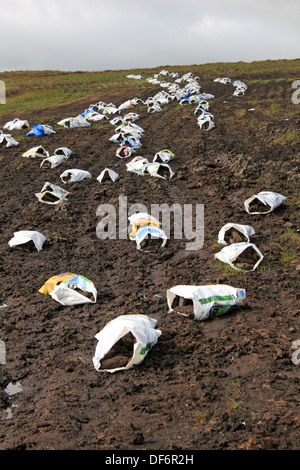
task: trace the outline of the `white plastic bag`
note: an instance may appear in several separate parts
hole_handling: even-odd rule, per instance
[[[69,148],[65,147],[61,147],[57,148],[54,152],[54,155],[62,155],[66,157],[67,158],[69,158],[72,154],[73,153]]]
[[[278,193],[274,192],[264,191],[266,192],[261,192],[253,196],[245,201],[244,203],[247,213],[252,214],[266,214],[271,212],[285,201],[286,197]],[[251,209],[251,205],[255,202],[257,202],[261,205],[261,209],[256,211]]]
[[[198,117],[197,122],[201,130],[209,131],[215,127],[215,125],[212,119],[209,115],[205,114],[203,114]]]
[[[226,84],[231,83],[231,79],[229,77],[225,77],[221,78],[217,77],[219,78],[214,79],[214,82],[220,82],[218,83]]]
[[[14,233],[14,236],[8,243],[10,247],[14,247],[16,246],[25,244],[31,241],[33,242],[35,246],[38,251],[41,251],[43,245],[46,240],[46,237],[40,233],[36,231],[19,231]]]
[[[15,119],[6,123],[3,128],[5,130],[11,131],[14,130],[19,130],[30,127],[29,126],[29,124],[27,120],[20,120],[19,118],[15,118]]]
[[[139,114],[131,112],[129,113],[128,113],[123,117],[123,121],[128,122],[128,121],[133,122],[139,119]]]
[[[29,158],[29,157],[32,158],[40,157],[42,158],[49,157],[49,152],[45,150],[42,146],[38,146],[30,149],[22,154],[22,157]]]
[[[133,149],[134,148],[130,147],[123,145],[122,145],[117,149],[116,154],[116,156],[120,158],[128,158],[132,155],[133,151]]]
[[[245,237],[247,242],[251,241],[250,240],[250,237],[255,234],[254,230],[251,226],[239,224],[231,223],[227,223],[229,224],[224,225],[219,232],[218,237],[218,243],[224,245],[230,244],[225,239],[229,232],[233,229],[240,233],[243,237]]]
[[[140,79],[144,78],[139,74],[130,74],[125,76],[128,78],[139,79]]]
[[[144,171],[148,172],[151,176],[161,178],[166,180],[167,179],[171,179],[174,175],[169,165],[167,164],[155,162],[154,163],[150,163],[146,165],[145,164]],[[168,175],[167,177],[164,175]]]
[[[9,134],[4,134],[1,130],[0,132],[0,145],[2,142],[6,142],[6,148],[13,147],[13,146],[17,146],[20,144]]]
[[[87,127],[91,125],[83,116],[79,115],[75,117],[73,117],[67,118],[60,121],[57,124],[66,128],[78,128]]]
[[[78,169],[68,169],[63,172],[60,176],[61,180],[65,183],[74,183],[79,182],[87,178],[91,178],[91,174],[87,171]]]
[[[157,343],[158,339],[161,334],[160,330],[155,329],[157,321],[145,315],[121,315],[107,324],[95,337],[98,341],[93,359],[93,363],[96,370],[99,371],[114,372],[122,370],[127,370],[132,367],[141,363],[144,359],[152,347]],[[129,333],[134,337],[134,342],[132,354],[128,354],[128,363],[124,366],[109,369],[101,368],[101,361],[105,361],[105,356],[109,353],[119,340],[120,340]]]
[[[99,121],[104,119],[108,119],[108,117],[104,115],[97,112],[90,112],[90,113],[86,115],[85,119],[88,121],[90,121],[94,122]]]
[[[145,165],[149,164],[149,161],[141,156],[137,156],[127,164],[126,163],[127,171],[128,171],[136,173],[140,175],[143,175],[144,173]]]
[[[63,155],[53,155],[53,156],[45,158],[41,163],[40,167],[45,166],[50,166],[51,169],[55,168],[68,159]]]
[[[51,135],[56,133],[50,125],[42,125],[44,132],[45,135]]]
[[[107,180],[112,180],[110,181],[115,182],[119,179],[119,175],[114,171],[108,168],[107,168],[103,170],[97,178],[97,179],[100,183]]]
[[[55,205],[60,203],[63,201],[67,201],[67,197],[70,193],[67,191],[63,189],[58,186],[48,182],[46,182],[43,187],[40,193],[36,193],[35,195],[38,199],[40,202],[52,205]]]
[[[215,254],[215,258],[221,261],[230,265],[233,269],[247,271],[254,271],[263,259],[264,258],[262,254],[256,246],[252,243],[247,242],[238,243],[232,244],[223,248],[220,252]]]
[[[187,308],[193,313],[195,320],[205,320],[209,317],[213,317],[223,315],[232,307],[239,304],[245,299],[246,295],[245,289],[236,288],[226,285],[219,284],[215,285],[194,286],[188,285],[178,285],[167,290],[167,301],[170,312],[174,311],[184,316],[189,316],[184,310]]]
[[[159,161],[157,162],[167,163],[173,159],[174,157],[174,153],[167,149],[163,150],[162,150],[156,153],[153,159],[153,162]]]

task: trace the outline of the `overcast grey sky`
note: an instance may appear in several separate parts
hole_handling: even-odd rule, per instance
[[[201,64],[209,62],[247,61],[270,59],[292,59],[300,57],[300,0],[91,0],[0,0],[0,71],[25,70],[98,70],[139,69],[164,65],[182,65]]]

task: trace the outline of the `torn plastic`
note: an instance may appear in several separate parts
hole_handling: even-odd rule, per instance
[[[27,120],[20,120],[19,118],[15,118],[15,119],[6,123],[3,128],[5,130],[11,131],[14,130],[19,130],[27,128],[29,128],[29,124]]]
[[[219,78],[214,79],[214,82],[218,82],[224,84],[229,84],[231,83],[231,79],[229,77],[225,77],[221,78],[217,77]]]
[[[72,151],[66,147],[61,147],[57,149],[56,149],[53,156],[48,157],[43,160],[40,167],[44,166],[52,168],[56,167],[65,161],[72,155]]]
[[[233,269],[243,271],[254,271],[258,266],[264,257],[255,244],[247,242],[241,242],[239,243],[235,243],[225,247],[218,253],[215,254],[215,258],[225,263],[230,265]]]
[[[58,186],[48,182],[46,182],[43,187],[40,193],[36,193],[35,195],[38,199],[40,202],[52,205],[55,205],[67,200],[67,197],[70,193],[67,191]]]
[[[105,115],[97,112],[92,112],[87,115],[86,115],[85,119],[88,121],[97,122],[95,121],[100,121],[104,119],[108,119],[109,118]]]
[[[162,229],[148,226],[143,228],[139,229],[135,236],[135,240],[137,245],[137,249],[141,251],[148,252],[155,252],[159,249],[164,247],[167,241],[167,237],[165,233]]]
[[[87,171],[78,169],[68,169],[63,172],[60,176],[61,180],[65,183],[76,183],[81,181],[87,178],[91,178],[91,174]]]
[[[141,156],[136,156],[138,157],[134,157],[127,165],[126,163],[127,171],[128,171],[136,173],[140,175],[144,175],[144,171],[145,165],[149,164],[149,161]]]
[[[154,329],[158,321],[145,315],[132,315],[122,315],[110,321],[95,337],[98,341],[93,359],[93,363],[96,370],[113,373],[117,371],[126,370],[141,363],[152,348],[157,342],[161,334],[160,330]]]
[[[133,104],[131,100],[128,100],[126,101],[119,106],[118,109],[119,112],[125,109],[129,109],[133,108]]]
[[[245,289],[235,288],[227,285],[218,284],[214,285],[195,286],[189,285],[178,285],[167,290],[167,301],[170,313],[173,311],[186,317],[192,316],[195,320],[203,321],[204,320],[222,315],[228,312],[232,307],[240,304],[245,299],[246,295]]]
[[[161,228],[161,225],[157,219],[150,215],[146,213],[137,213],[129,217],[129,236],[130,240],[136,241],[137,247],[138,250],[146,252],[152,252],[164,247],[167,241],[167,237],[165,233]]]
[[[14,233],[14,236],[8,243],[10,247],[15,247],[21,245],[26,245],[29,243],[33,243],[37,250],[41,252],[44,242],[46,241],[46,237],[42,234],[36,231],[19,231]]]
[[[255,230],[251,226],[239,224],[229,223],[224,225],[219,232],[218,237],[218,243],[224,245],[235,243],[245,242],[250,242],[250,237],[255,234]]]
[[[139,79],[140,79],[144,78],[141,76],[143,75],[137,74],[130,74],[125,76],[128,78]]]
[[[132,113],[127,113],[123,118],[124,121],[126,122],[130,121],[133,122],[139,119],[139,114],[131,112]]]
[[[45,150],[42,146],[38,146],[30,149],[22,154],[22,157],[29,158],[33,158],[40,157],[42,158],[49,157],[49,152]]]
[[[175,155],[170,150],[166,149],[164,150],[162,150],[156,153],[153,159],[153,162],[157,162],[156,161],[160,162],[167,163],[173,159]]]
[[[210,117],[213,121],[214,117],[209,111],[208,113],[209,107],[210,106],[206,106],[205,103],[206,102],[201,102],[201,104],[200,102],[194,112],[194,114],[197,114],[199,110],[201,113],[200,117],[202,117],[204,114],[206,117]]]
[[[253,196],[245,201],[244,204],[247,213],[252,214],[266,214],[271,212],[285,201],[286,197],[278,193],[265,191],[266,192],[261,192]]]
[[[200,115],[197,119],[197,122],[201,130],[209,131],[215,127],[215,125],[212,119],[210,114],[202,113],[204,114]]]
[[[161,106],[157,103],[154,103],[148,107],[147,112],[151,114],[162,112],[162,110]]]
[[[116,117],[115,117],[109,121],[111,125],[115,126],[119,123],[121,122],[122,124],[124,121],[122,117],[123,116],[118,116]]]
[[[129,227],[129,237],[131,240],[135,240],[135,236],[138,231],[141,228],[149,226],[159,228],[161,228],[161,225],[158,220],[154,217],[147,213],[135,213],[128,218],[130,224]]]
[[[103,108],[102,113],[106,115],[106,114],[109,115],[114,114],[118,112],[118,108],[113,104],[112,103],[107,105]]]
[[[108,168],[107,168],[103,170],[97,178],[97,180],[101,183],[106,181],[110,181],[115,182],[119,179],[119,175],[114,171]]]
[[[68,159],[63,155],[54,155],[50,157],[48,157],[42,161],[40,166],[43,167],[50,167],[51,169],[55,168]]]
[[[1,130],[0,132],[0,145],[2,142],[6,142],[6,148],[17,146],[19,145],[19,141],[18,143],[10,134],[4,134]]]
[[[120,142],[120,141],[122,137],[121,133],[116,133],[112,135],[109,139],[109,141],[114,142]]]
[[[191,101],[189,97],[185,97],[179,101],[179,104],[182,106],[190,105],[191,103]]]
[[[91,124],[81,115],[79,115],[79,116],[67,118],[60,121],[57,124],[66,128],[76,128],[89,127]]]
[[[126,145],[127,142],[130,146],[131,146],[133,150],[137,150],[141,148],[142,146],[142,145],[138,137],[128,136],[121,142],[121,145]]]
[[[116,156],[120,158],[127,158],[131,156],[133,152],[133,148],[125,145],[121,145],[116,151]]]
[[[144,171],[148,172],[151,176],[158,177],[166,180],[170,179],[174,176],[175,172],[174,174],[173,172],[168,164],[155,162],[154,163],[150,163],[146,165],[145,164]]]
[[[144,132],[143,128],[142,128],[136,124],[130,121],[129,121],[124,124],[122,124],[115,129],[116,133],[120,133],[124,139],[126,136],[130,136],[138,140],[142,137]]]
[[[56,275],[47,280],[43,286],[39,290],[39,292],[45,295],[50,295],[55,300],[65,306],[89,303],[95,303],[97,299],[97,291],[92,281],[81,275],[70,273],[64,273],[62,274]]]
[[[72,155],[72,151],[69,148],[65,147],[61,147],[57,148],[54,152],[55,155],[63,155],[68,158]]]
[[[39,136],[55,134],[56,133],[52,128],[51,126],[47,125],[36,124],[26,135],[27,136]]]

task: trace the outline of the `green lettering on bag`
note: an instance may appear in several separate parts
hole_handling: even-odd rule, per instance
[[[212,318],[220,316],[228,312],[232,307],[231,305],[227,305],[223,306],[213,307],[211,311],[210,316]]]
[[[203,305],[214,302],[215,301],[230,301],[234,300],[234,296],[232,295],[228,295],[222,296],[216,295],[203,299],[198,299],[201,304],[202,305]]]
[[[143,355],[151,348],[152,344],[150,341],[149,343],[147,343],[145,347],[141,348],[140,355]]]

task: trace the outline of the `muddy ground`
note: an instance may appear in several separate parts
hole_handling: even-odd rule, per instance
[[[141,115],[137,124],[143,128],[142,148],[136,153],[152,161],[154,153],[169,148],[175,155],[170,167],[176,175],[170,180],[139,176],[126,171],[126,162],[114,156],[118,145],[109,141],[115,128],[106,120],[85,129],[64,129],[56,125],[59,120],[81,113],[91,104],[89,100],[70,106],[40,110],[57,132],[52,136],[24,137],[26,131],[13,131],[12,135],[21,141],[19,147],[1,150],[1,273],[0,314],[0,338],[6,345],[6,362],[0,365],[0,450],[212,450],[294,450],[299,448],[300,427],[299,408],[299,388],[300,366],[292,362],[292,343],[300,338],[299,307],[299,260],[296,247],[299,227],[299,144],[273,143],[275,137],[299,131],[299,119],[286,119],[285,112],[273,114],[250,111],[250,100],[260,102],[272,86],[274,99],[290,107],[291,91],[288,87],[285,96],[276,96],[276,81],[252,85],[244,96],[232,97],[232,86],[213,82],[212,77],[200,76],[201,89],[216,96],[209,103],[217,126],[209,132],[201,131],[193,113],[195,107],[184,108],[173,102],[162,106],[164,112],[148,115],[146,106],[140,104],[133,110]],[[204,204],[204,241],[202,249],[186,251],[187,239],[171,240],[156,254],[139,252],[131,240],[101,240],[96,236],[97,206],[110,202],[118,211],[119,195],[127,196],[128,206],[139,201],[150,209],[152,204]],[[128,370],[114,373],[96,371],[92,361],[97,343],[95,336],[111,319],[128,314],[143,314],[155,319],[162,335],[141,364]],[[206,285],[218,283],[246,289],[246,301],[223,316],[201,322],[167,311],[166,290],[178,284]],[[256,232],[252,239],[265,258],[254,272],[234,272],[213,257],[221,248],[217,243],[219,229],[228,222],[251,225]],[[54,275],[66,272],[82,274],[94,282],[98,295],[97,303],[66,307],[38,292],[45,281]],[[55,170],[40,168],[40,160],[21,158],[23,151],[40,144],[51,153],[60,146],[70,147],[74,155]],[[276,191],[288,199],[268,215],[248,215],[244,207],[244,200],[263,190]],[[9,248],[8,242],[18,230],[38,230],[47,238],[42,251]],[[40,203],[35,196],[47,181],[63,186],[71,192],[67,203],[55,206]],[[92,178],[73,184],[62,185],[60,174],[69,167],[90,171]],[[108,164],[118,164],[119,182],[101,184],[95,179]],[[112,100],[109,91],[98,100],[118,105],[133,97],[125,93]],[[31,129],[39,120],[39,113],[25,113],[18,118],[29,120]],[[149,91],[139,98],[145,99],[160,90],[159,86],[149,84]],[[22,386],[18,393],[10,395],[5,388],[12,384]],[[1,125],[17,116],[6,115]]]

